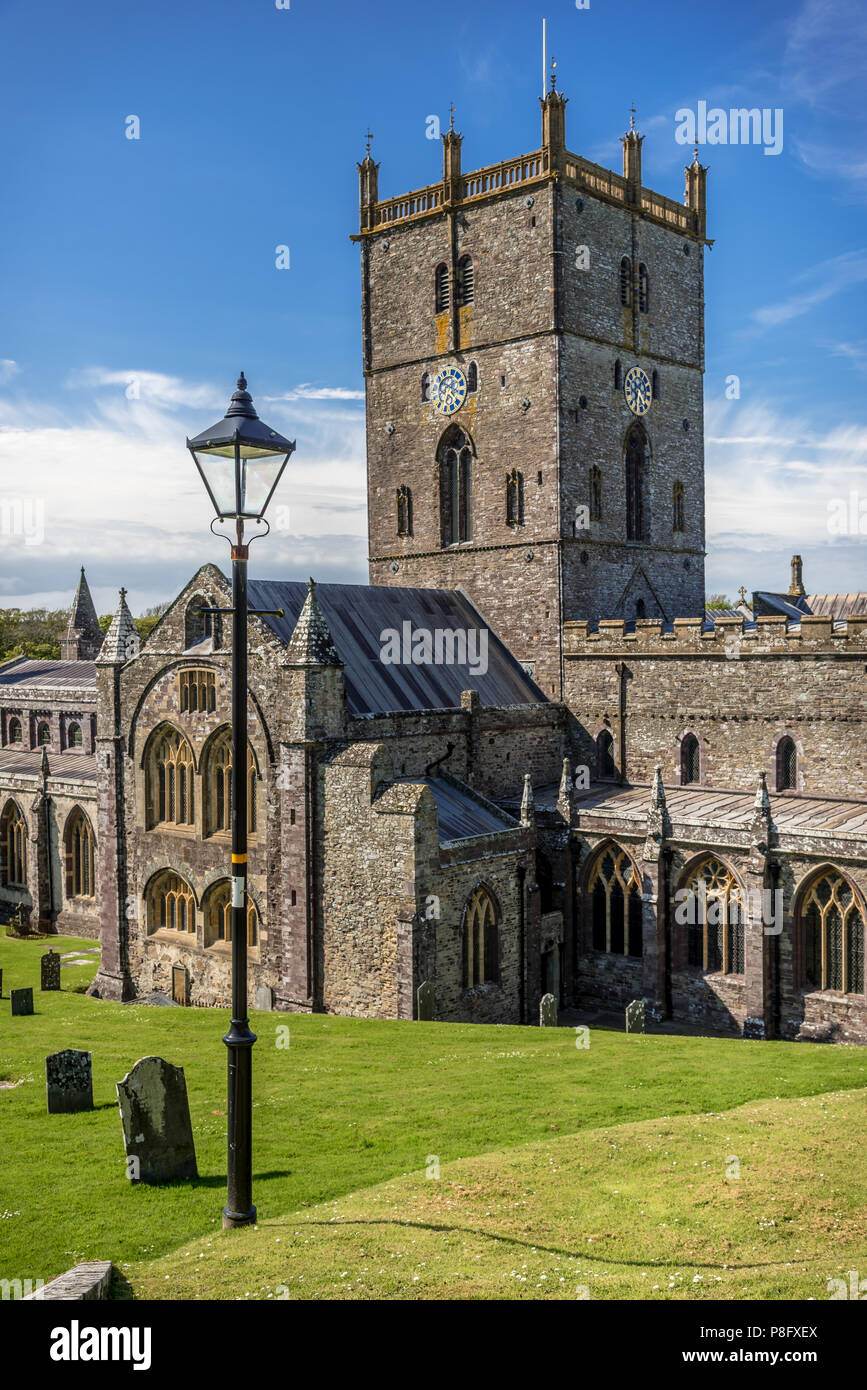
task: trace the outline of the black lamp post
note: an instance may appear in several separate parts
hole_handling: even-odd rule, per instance
[[[242,372],[224,419],[187,442],[216,513],[215,522],[234,522],[234,538],[230,534],[232,571],[232,609],[208,611],[232,613],[232,773],[231,796],[232,1018],[229,1032],[223,1038],[228,1050],[228,1165],[227,1202],[222,1214],[224,1228],[247,1225],[256,1221],[256,1209],[252,1201],[251,1125],[252,1119],[252,1047],[256,1039],[250,1029],[247,1011],[247,624],[248,612],[247,585],[248,544],[245,540],[245,521],[266,527],[249,540],[269,532],[264,514],[295,445],[259,420]]]

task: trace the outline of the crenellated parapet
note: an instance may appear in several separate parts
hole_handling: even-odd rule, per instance
[[[761,617],[752,622],[744,618],[718,618],[711,627],[703,618],[681,618],[668,625],[659,619],[642,619],[631,622],[623,619],[601,620],[595,628],[582,619],[563,624],[564,656],[569,659],[640,653],[677,657],[688,655],[724,656],[728,658],[760,656],[775,652],[791,655],[800,651],[860,655],[867,646],[867,615],[852,617],[842,623],[825,616],[803,615],[796,624],[782,615]]]

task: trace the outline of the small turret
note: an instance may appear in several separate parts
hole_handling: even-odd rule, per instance
[[[694,213],[694,230],[696,235],[703,239],[706,235],[706,191],[707,167],[700,164],[698,157],[698,144],[694,149],[694,158],[692,164],[685,169],[686,181],[684,204]]]
[[[126,590],[122,587],[119,593],[119,603],[97,659],[99,665],[121,665],[139,654],[141,646],[140,638],[131,613],[126,601]]]
[[[791,582],[788,591],[789,597],[805,597],[806,591],[803,582],[803,564],[801,555],[793,555],[791,561]]]
[[[623,150],[623,174],[628,186],[628,201],[635,206],[640,206],[642,183],[642,146],[644,137],[636,130],[636,109],[633,103],[630,120],[630,128],[621,139]]]
[[[449,130],[442,136],[443,148],[443,174],[444,200],[447,205],[460,202],[463,194],[461,167],[462,134],[454,128],[455,109],[453,103],[450,108],[450,121]]]
[[[357,165],[359,176],[360,225],[362,231],[369,230],[374,226],[374,209],[378,199],[378,172],[380,165],[372,159],[370,150],[373,134],[368,129],[366,155],[363,161]]]
[[[547,170],[565,173],[566,138],[565,129],[565,107],[568,101],[556,88],[556,60],[552,58],[551,85],[549,92],[540,101],[542,112],[542,147]]]
[[[535,826],[536,820],[535,801],[530,773],[525,773],[520,815],[520,824],[525,827]]]
[[[97,657],[103,642],[103,636],[85,575],[84,567],[82,566],[80,576],[66,630],[60,644],[62,661],[92,661]]]

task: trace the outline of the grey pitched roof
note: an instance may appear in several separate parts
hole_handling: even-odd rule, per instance
[[[498,807],[456,779],[446,776],[431,777],[412,777],[397,779],[416,785],[424,784],[430,788],[436,804],[440,842],[444,844],[459,840],[518,830],[519,823]]]
[[[344,670],[348,708],[353,717],[420,709],[459,708],[463,690],[477,690],[481,705],[497,707],[546,703],[546,697],[460,591],[334,584],[316,584],[316,596]],[[382,633],[388,629],[403,633],[405,623],[415,629],[462,631],[488,631],[487,671],[475,673],[469,663],[385,664],[381,659]],[[262,619],[288,648],[308,593],[307,582],[250,580],[249,599],[251,608],[284,609],[285,617]]]
[[[831,617],[835,622],[842,622],[851,616],[867,616],[867,593],[861,592],[830,594],[814,594],[795,596],[767,591],[755,593],[756,613],[764,615],[783,612],[792,622],[799,622],[802,615]]]
[[[85,782],[96,782],[96,760],[94,755],[78,753],[51,754],[49,762],[49,774],[50,778]],[[42,750],[17,750],[8,747],[0,750],[0,778],[22,775],[40,780],[42,773]]]
[[[0,669],[0,684],[8,686],[32,686],[90,690],[95,689],[95,662],[27,659],[23,657]]]

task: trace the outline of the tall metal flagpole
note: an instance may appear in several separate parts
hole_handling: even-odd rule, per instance
[[[544,102],[546,95],[547,66],[546,49],[546,19],[542,18],[542,98]]]

